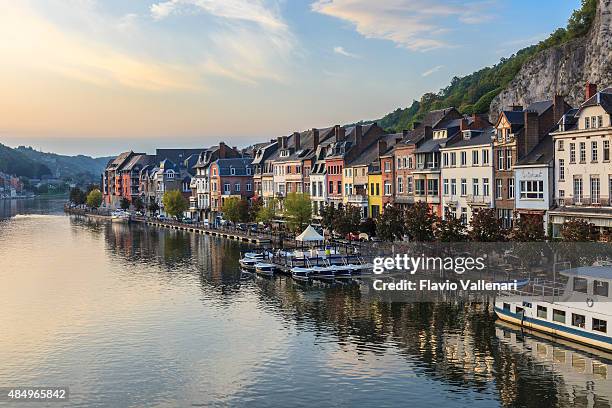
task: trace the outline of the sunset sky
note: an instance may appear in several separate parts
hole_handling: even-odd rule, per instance
[[[304,129],[376,118],[406,105],[426,91],[436,91],[447,84],[454,75],[465,75],[542,39],[558,26],[564,26],[571,10],[579,6],[579,0],[485,0],[467,1],[421,0],[0,0],[0,72],[2,96],[0,100],[0,142],[12,146],[23,144],[49,151],[71,154],[107,155],[130,149],[151,152],[157,146],[198,147],[211,145],[222,139],[239,146]]]

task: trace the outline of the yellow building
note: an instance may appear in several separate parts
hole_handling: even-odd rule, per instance
[[[382,207],[382,193],[381,189],[382,181],[382,176],[380,170],[370,171],[368,174],[368,213],[369,217],[375,218],[381,213]]]

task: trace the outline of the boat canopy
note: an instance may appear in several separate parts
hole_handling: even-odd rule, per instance
[[[316,231],[310,224],[300,235],[296,237],[297,242],[298,241],[305,242],[315,242],[324,241],[324,240],[323,236]]]

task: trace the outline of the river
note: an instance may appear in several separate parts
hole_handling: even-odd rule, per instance
[[[0,386],[69,386],[71,407],[181,407],[219,405],[242,406],[300,406],[529,407],[610,407],[612,396],[612,362],[609,357],[500,326],[487,304],[431,303],[410,304],[386,303],[369,297],[367,288],[358,283],[332,286],[295,284],[289,277],[266,279],[240,273],[237,261],[243,244],[185,232],[91,221],[61,214],[61,202],[53,200],[0,201]]]

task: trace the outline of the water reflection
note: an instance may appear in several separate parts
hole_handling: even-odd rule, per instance
[[[548,342],[496,324],[489,304],[459,302],[407,304],[385,302],[372,296],[363,284],[303,285],[284,277],[243,279],[237,261],[244,244],[179,231],[95,221],[77,217],[20,218],[13,220],[9,236],[0,237],[0,257],[10,260],[0,278],[9,283],[0,291],[5,313],[0,321],[3,327],[14,328],[15,319],[8,316],[28,307],[30,323],[44,326],[40,332],[25,324],[0,335],[0,384],[15,381],[53,380],[58,374],[76,388],[73,406],[130,405],[186,406],[212,403],[255,406],[328,404],[333,405],[396,406],[410,401],[413,406],[611,407],[610,359],[603,355]],[[62,290],[53,292],[63,303],[47,293],[32,292],[31,298],[8,295],[27,274],[39,281],[62,280]],[[20,358],[27,349],[51,356],[48,360]],[[31,241],[43,248],[26,256],[21,248]],[[67,265],[77,265],[86,270],[66,271]],[[50,311],[62,324],[50,325]],[[52,236],[54,248],[41,245]],[[561,352],[565,353],[565,364],[560,364]],[[65,353],[69,350],[78,353],[78,357]]]

